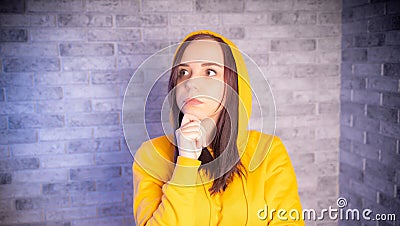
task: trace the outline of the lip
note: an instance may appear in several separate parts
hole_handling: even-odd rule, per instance
[[[197,105],[202,104],[204,103],[196,98],[186,98],[184,101],[184,105]]]

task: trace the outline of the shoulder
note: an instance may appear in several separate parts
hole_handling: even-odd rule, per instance
[[[134,155],[134,162],[133,167],[134,173],[136,170],[135,165],[138,166],[143,170],[152,176],[158,179],[163,181],[167,181],[170,176],[170,172],[174,165],[173,161],[174,155],[174,145],[170,141],[166,134],[163,136],[157,137],[143,142]]]
[[[249,131],[248,141],[243,158],[242,158],[247,166],[249,171],[253,171],[257,168],[262,165],[267,165],[269,161],[273,161],[277,155],[282,157],[286,157],[287,155],[286,149],[280,137],[270,134],[263,133],[259,131],[253,130]]]

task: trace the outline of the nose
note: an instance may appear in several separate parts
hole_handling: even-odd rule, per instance
[[[200,74],[196,72],[192,72],[192,73],[189,78],[185,81],[185,87],[189,89],[198,89],[199,84],[200,80]]]

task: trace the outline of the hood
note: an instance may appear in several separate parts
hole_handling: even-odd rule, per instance
[[[245,149],[248,142],[248,125],[249,121],[252,111],[252,92],[250,84],[250,80],[244,60],[240,51],[233,42],[221,35],[217,33],[213,32],[209,30],[200,30],[188,34],[182,41],[181,44],[187,40],[191,36],[199,34],[208,34],[222,39],[230,48],[232,52],[236,65],[236,71],[238,75],[238,91],[239,95],[238,114],[238,137],[237,142],[239,153],[241,156]]]

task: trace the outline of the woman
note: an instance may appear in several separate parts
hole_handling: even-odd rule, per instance
[[[279,138],[256,131],[247,131],[247,124],[251,114],[251,92],[249,80],[242,57],[232,42],[220,35],[210,31],[199,31],[189,34],[182,42],[175,54],[169,84],[169,100],[172,105],[171,118],[175,131],[174,135],[158,137],[143,143],[136,153],[133,167],[134,189],[134,215],[136,225],[305,225],[301,218],[301,207],[294,170],[287,152]]]

